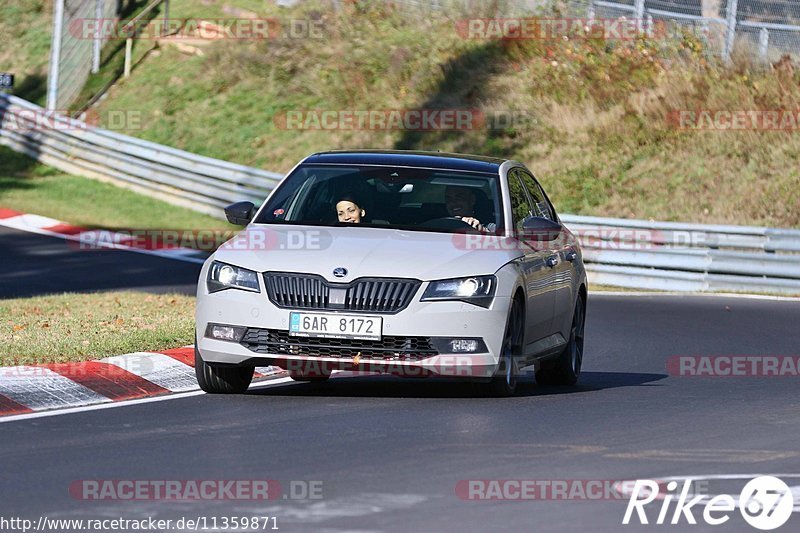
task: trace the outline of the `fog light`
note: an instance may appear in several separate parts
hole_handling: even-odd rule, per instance
[[[479,346],[479,342],[474,339],[452,339],[450,342],[450,348],[452,353],[467,353],[476,352]]]
[[[439,354],[477,353],[487,353],[488,350],[484,341],[480,338],[462,338],[440,337],[432,337],[430,341],[433,347],[437,350]]]
[[[206,337],[212,338],[218,340],[234,342],[239,342],[245,334],[247,328],[243,327],[232,326],[216,324],[209,324],[206,333]]]

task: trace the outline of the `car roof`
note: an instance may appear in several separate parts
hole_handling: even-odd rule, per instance
[[[498,158],[441,152],[388,150],[350,150],[348,151],[331,151],[316,153],[305,159],[304,164],[330,164],[399,166],[429,168],[480,172],[497,173],[500,167],[507,160]]]

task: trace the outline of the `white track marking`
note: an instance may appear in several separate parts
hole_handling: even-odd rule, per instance
[[[305,525],[315,524],[334,519],[368,516],[382,513],[410,508],[423,503],[430,498],[419,494],[377,493],[362,493],[355,495],[309,502],[303,505],[277,502],[259,508],[245,507],[234,507],[233,511],[240,514],[250,513],[266,516],[278,516],[287,521]]]
[[[0,393],[14,401],[35,411],[83,405],[89,403],[93,404],[111,402],[112,400],[83,386],[78,383],[47,368],[26,366],[16,366],[0,368]]]
[[[0,417],[0,424],[10,422],[72,414],[141,404],[174,400],[190,397],[203,395],[207,393],[200,390],[191,391],[153,397],[83,406],[24,414]],[[289,383],[295,383],[291,378],[285,377],[252,384],[249,390],[251,390]]]
[[[53,219],[31,214],[25,214],[0,220],[0,225],[21,231],[73,241],[80,242],[80,237],[60,233],[43,229],[66,223]],[[97,242],[95,245],[100,247],[145,254],[192,263],[201,264],[205,262],[204,258],[190,256],[194,251],[185,249],[167,250],[149,250],[106,242]]]
[[[47,217],[33,214],[23,214],[7,218],[2,220],[2,225],[21,230],[26,231],[33,229],[41,229],[55,226],[63,224],[61,221]]]
[[[197,383],[194,368],[164,354],[147,352],[137,352],[133,353],[100,359],[101,362],[115,365],[144,379],[174,392],[181,392],[197,389]]]

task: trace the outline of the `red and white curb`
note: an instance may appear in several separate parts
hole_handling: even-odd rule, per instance
[[[83,242],[86,235],[95,232],[102,232],[103,239],[99,240],[92,240],[92,248],[103,248],[135,252],[202,264],[208,255],[204,252],[187,248],[167,247],[158,247],[151,249],[144,249],[140,247],[125,245],[131,241],[131,236],[127,234],[105,230],[94,230],[74,225],[44,216],[24,213],[10,209],[0,207],[0,225],[14,229],[63,239],[79,243]]]
[[[28,414],[43,411],[138,399],[198,390],[194,367],[194,346],[188,346],[159,352],[139,352],[76,363],[57,363],[0,367],[0,416]],[[258,367],[254,379],[259,380],[285,374],[279,367]]]

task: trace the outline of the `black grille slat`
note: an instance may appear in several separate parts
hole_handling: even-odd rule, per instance
[[[365,359],[400,360],[419,360],[438,355],[438,351],[434,348],[429,337],[385,336],[380,340],[364,340],[291,337],[287,331],[256,328],[249,328],[240,343],[249,350],[262,355],[299,355],[313,357],[351,358],[358,354]]]
[[[366,300],[366,293],[368,286],[367,284],[360,284],[356,286],[358,291],[359,296],[355,305],[353,309],[362,309]]]
[[[384,308],[385,304],[384,298],[386,294],[388,288],[391,282],[376,284],[376,297],[373,301],[373,306],[379,309]]]
[[[401,284],[397,283],[392,283],[392,288],[387,301],[387,305],[391,307],[395,306],[398,299],[398,295]]]
[[[373,311],[372,305],[375,305],[377,284],[370,282],[369,287],[368,297],[366,303],[365,301],[365,306],[368,310]]]
[[[385,313],[397,313],[409,305],[421,282],[412,279],[370,278],[358,279],[350,283],[330,283],[320,276],[305,274],[268,272],[264,274],[268,296],[273,303],[280,307],[288,308]],[[346,291],[343,306],[339,305],[334,309],[330,307],[330,288],[340,288]]]
[[[410,288],[406,285],[401,285],[399,291],[397,298],[398,301],[402,301],[406,298],[406,294],[409,289]]]

